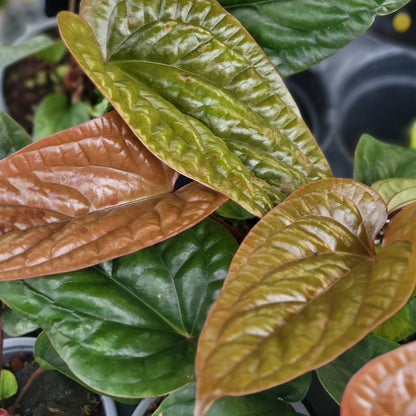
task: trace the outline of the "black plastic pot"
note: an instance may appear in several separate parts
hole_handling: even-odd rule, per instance
[[[45,0],[45,6],[44,10],[46,15],[50,17],[56,16],[56,14],[63,10],[68,10],[69,4],[69,0]],[[75,12],[78,12],[79,8],[80,0],[76,0],[76,7]]]
[[[320,73],[314,70],[308,70],[292,75],[284,80],[286,85],[298,106],[303,118],[315,137],[320,147],[324,149],[328,141],[330,128],[329,111],[331,104],[328,89],[325,84]]]
[[[33,353],[33,348],[36,338],[32,337],[18,337],[16,338],[6,338],[4,341],[3,352],[3,356],[5,360],[9,359],[15,355],[21,353]],[[117,416],[117,410],[114,401],[108,397],[104,396],[101,396],[102,405],[106,416]]]
[[[412,124],[416,119],[416,56],[402,52],[387,54],[368,63],[363,67],[349,76],[340,92],[340,96],[344,98],[339,109],[336,132],[339,141],[346,151],[347,155],[352,159],[358,141],[362,134],[367,133],[383,141],[408,147],[409,141],[409,130]]]

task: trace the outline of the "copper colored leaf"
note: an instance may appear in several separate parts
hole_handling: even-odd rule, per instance
[[[152,155],[137,139],[117,114],[113,112],[104,116],[34,143],[0,162],[0,264],[2,280],[23,278],[78,269],[126,254],[165,239],[197,223],[227,199],[195,182],[173,193],[177,174]]]
[[[150,150],[177,171],[223,193],[257,216],[262,216],[291,192],[306,183],[331,175],[329,166],[298,111],[282,80],[264,53],[238,22],[213,0],[124,1],[112,0],[104,1],[86,0],[82,2],[81,17],[67,12],[61,13],[58,18],[61,34],[68,47],[83,69]]]
[[[415,402],[416,398],[416,342],[412,342],[374,359],[367,364],[357,373],[353,377],[347,386],[341,402],[341,416],[416,416]]]
[[[304,186],[268,214],[256,225],[240,247],[232,263],[222,291],[210,312],[200,337],[196,362],[198,385],[196,416],[202,415],[216,399],[224,395],[239,395],[257,391],[282,383],[330,361],[362,338],[381,322],[389,317],[404,304],[412,292],[415,278],[415,254],[412,248],[416,242],[416,215],[395,216],[388,228],[382,247],[376,256],[374,249],[374,239],[387,220],[387,210],[382,198],[372,189],[356,181],[344,179],[328,179]]]

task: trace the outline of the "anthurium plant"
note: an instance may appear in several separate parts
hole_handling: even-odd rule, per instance
[[[372,358],[396,349],[399,342],[416,332],[412,294],[416,277],[416,210],[413,173],[400,171],[414,156],[414,149],[391,148],[366,135],[357,148],[355,179],[333,178],[328,164],[277,71],[286,76],[322,60],[366,30],[377,15],[397,11],[406,1],[252,1],[178,0],[82,0],[80,15],[64,11],[57,17],[62,39],[86,74],[111,103],[115,111],[33,143],[6,114],[0,116],[1,159],[0,164],[0,299],[8,306],[3,325],[18,334],[37,326],[43,329],[34,350],[43,366],[59,369],[94,390],[122,400],[170,394],[154,414],[173,415],[296,415],[289,403],[302,400],[308,391],[314,369],[323,385],[338,403],[350,378]],[[345,401],[359,400],[353,391]]]

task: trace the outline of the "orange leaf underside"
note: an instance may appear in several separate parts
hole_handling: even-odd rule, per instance
[[[139,141],[114,111],[104,116],[34,143],[0,162],[0,279],[7,280],[68,271],[83,268],[148,246],[178,233],[203,219],[224,202],[227,198],[195,182],[175,192],[173,188],[178,174],[152,155]]]
[[[416,416],[416,342],[412,342],[370,361],[351,379],[344,393],[341,404],[341,416]]]

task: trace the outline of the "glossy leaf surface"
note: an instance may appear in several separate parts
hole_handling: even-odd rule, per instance
[[[90,116],[87,104],[81,101],[79,101],[73,104],[70,104],[66,95],[61,93],[49,95],[42,100],[36,110],[34,117],[33,130],[34,128],[33,137],[36,141],[37,140],[85,122],[89,120]]]
[[[0,44],[0,69],[4,68],[12,64],[25,57],[33,54],[42,50],[46,48],[54,43],[53,39],[46,35],[38,35],[28,39],[21,43],[17,45],[4,45]]]
[[[416,178],[416,149],[408,148],[383,142],[369,135],[365,134],[361,138],[357,146],[354,162],[354,179],[370,185],[382,179],[393,178]]]
[[[258,391],[289,380],[305,372],[323,365],[333,359],[362,338],[381,322],[389,317],[404,304],[412,292],[416,276],[415,254],[412,248],[416,242],[416,217],[406,214],[407,223],[403,229],[401,212],[390,222],[381,250],[375,255],[373,241],[387,219],[386,207],[380,196],[373,190],[356,181],[344,179],[327,179],[302,187],[260,221],[247,236],[233,260],[223,290],[211,309],[199,341],[196,364],[198,385],[198,402],[195,415],[201,416],[216,399],[224,395],[237,395]]]
[[[373,335],[369,335],[334,360],[317,370],[317,374],[321,383],[325,389],[335,401],[340,405],[342,396],[348,383],[355,373],[359,370],[372,359],[399,347],[399,344],[391,342]]]
[[[0,160],[10,155],[18,150],[23,147],[31,143],[31,139],[27,132],[7,114],[0,112]]]
[[[415,414],[414,404],[416,397],[416,343],[412,342],[379,357],[370,362],[359,371],[351,380],[347,387],[341,403],[341,416],[411,416]]]
[[[175,192],[171,191],[178,175],[152,155],[136,138],[117,114],[113,112],[100,118],[34,143],[0,162],[0,267],[2,271],[0,279],[15,279],[79,269],[143,248],[176,234],[200,221],[226,201],[225,197],[197,183],[192,183]]]
[[[416,178],[391,178],[380,180],[372,184],[372,187],[378,191],[383,197],[386,202],[390,212],[410,204],[416,202]]]
[[[366,2],[354,0],[251,0],[247,1],[237,0],[220,0],[221,4],[225,7],[244,25],[266,52],[282,76],[287,76],[293,73],[306,69],[331,55],[367,30],[376,16],[390,13],[405,5],[409,0],[371,0]]]
[[[225,194],[257,216],[262,216],[288,194],[307,182],[331,175],[327,162],[299,114],[282,80],[262,51],[236,20],[212,0],[135,1],[131,2],[113,0],[102,2],[88,0],[83,2],[81,14],[86,20],[69,13],[61,13],[58,19],[62,37],[82,68],[151,151],[179,172]]]
[[[288,404],[283,401],[278,400],[278,396],[274,395],[273,392],[264,392],[256,394],[239,397],[225,397],[218,400],[206,414],[206,416],[262,416],[267,415],[294,416],[298,415]],[[195,399],[196,383],[192,382],[186,385],[178,391],[174,392],[167,397],[153,414],[155,416],[192,416],[195,405]]]
[[[75,376],[95,390],[117,397],[141,397],[156,396],[175,390],[194,378],[194,363],[196,348],[196,341],[208,310],[217,295],[237,247],[235,240],[222,226],[212,220],[206,220],[193,227],[163,242],[115,260],[103,266],[60,275],[5,282],[0,282],[0,297],[4,302],[23,316],[32,319],[44,329],[53,346]]]
[[[29,333],[38,329],[38,325],[29,319],[22,317],[21,315],[9,308],[6,308],[1,322],[3,331],[10,336],[15,337],[23,336]]]

